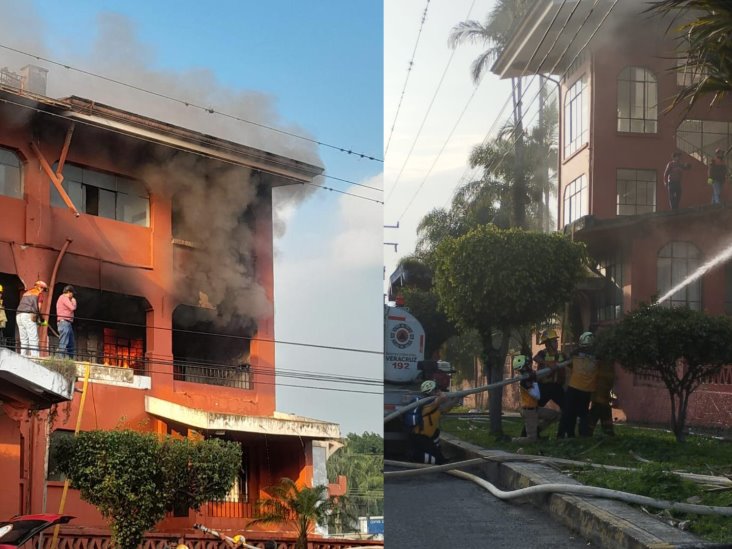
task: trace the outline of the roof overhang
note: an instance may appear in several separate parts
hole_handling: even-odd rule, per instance
[[[512,35],[511,39],[491,68],[492,72],[503,79],[536,74],[562,74],[591,37],[613,5],[611,0],[601,0],[597,2],[574,0],[537,0]]]
[[[60,374],[7,349],[0,349],[0,400],[33,409],[41,409],[50,408],[52,404],[71,400],[73,396],[73,385]]]
[[[0,85],[0,103],[26,110],[45,114],[154,144],[215,159],[230,164],[261,171],[275,176],[274,186],[309,182],[324,171],[323,167],[213,136],[75,96],[63,99],[54,99],[28,93]]]
[[[340,428],[338,424],[276,412],[271,416],[252,416],[204,411],[150,396],[145,396],[145,411],[150,414],[162,419],[186,425],[199,431],[229,431],[243,433],[285,436],[297,436],[302,438],[325,439],[341,439]]]

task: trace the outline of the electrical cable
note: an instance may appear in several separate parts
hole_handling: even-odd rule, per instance
[[[214,114],[275,132],[335,150],[362,158],[384,163],[382,159],[362,153],[320,141],[287,131],[249,120],[227,113],[219,111],[211,107],[206,107],[155,91],[150,90],[109,77],[74,67],[70,65],[49,59],[2,44],[0,44],[0,48],[55,65],[73,71],[138,91],[174,102],[184,106],[200,110],[210,114]]]
[[[307,343],[296,342],[263,338],[208,332],[178,328],[166,327],[108,320],[83,317],[75,315],[75,320],[79,320],[123,326],[175,332],[188,334],[209,336],[240,340],[253,341],[257,341],[314,348],[379,355],[383,355],[383,351],[372,350]],[[17,312],[17,309],[5,308],[6,311]],[[58,316],[54,314],[47,315],[52,318]]]
[[[428,106],[419,128],[415,136],[409,151],[395,180],[385,200],[387,203],[397,187],[401,177],[412,154],[430,113],[439,92],[444,81],[445,77],[454,57],[456,50],[453,50],[446,64],[433,95]],[[468,12],[467,16],[468,18],[475,4],[476,0],[473,0]]]
[[[89,121],[72,118],[63,114],[53,113],[49,111],[20,103],[4,98],[0,98],[0,102],[20,107],[57,118],[62,119],[107,131],[160,146],[198,156],[215,160],[227,164],[252,169],[251,166],[223,158],[218,157],[198,151],[176,146],[172,144],[158,141],[138,135],[131,135],[123,131]],[[290,180],[298,184],[304,184],[325,190],[333,191],[342,194],[379,204],[383,204],[385,202],[360,195],[297,179],[261,168],[255,168],[259,171],[271,174],[285,180]],[[232,149],[228,150],[224,147],[220,147],[223,152],[230,152],[237,153]],[[315,177],[332,177],[325,175],[321,175]],[[381,189],[373,189],[381,192]],[[277,164],[276,160],[271,163]]]
[[[395,115],[387,141],[384,153],[384,157],[387,155],[391,140],[401,107],[405,92],[414,63],[414,61],[417,49],[426,18],[430,0],[427,0],[427,2],[423,12],[421,22],[411,58],[408,65],[407,73],[398,104]]]

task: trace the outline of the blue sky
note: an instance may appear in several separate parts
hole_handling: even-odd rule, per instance
[[[73,66],[177,97],[210,104],[218,110],[278,127],[328,143],[381,158],[383,147],[383,3],[372,0],[265,1],[220,1],[207,3],[188,1],[22,1],[0,0],[0,43]],[[382,344],[382,210],[380,204],[324,190],[314,190],[302,203],[280,208],[288,230],[276,242],[275,280],[276,336],[282,340],[379,351]],[[164,119],[204,131],[277,152],[312,160],[316,152],[328,175],[380,188],[383,164],[303,142],[293,142],[244,125],[198,113],[189,124],[185,107],[142,95],[135,100],[131,91],[51,65],[49,92],[72,93],[132,110],[128,103],[137,100],[141,109],[158,109]],[[282,387],[277,390],[277,409],[341,424],[343,433],[381,430],[382,404],[381,395]],[[381,356],[277,345],[277,365],[284,369],[381,379]],[[382,201],[381,193],[326,178],[321,184]],[[16,69],[28,63],[45,63],[0,48],[0,65]],[[381,391],[372,387],[331,384],[327,388]],[[282,383],[298,384],[289,377]]]

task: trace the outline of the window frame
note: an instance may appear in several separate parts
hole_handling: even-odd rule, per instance
[[[658,85],[657,78],[654,72],[644,67],[638,66],[627,66],[618,74],[617,83],[617,131],[625,133],[654,134],[658,133]],[[627,112],[627,116],[622,116],[621,103],[622,97],[626,95],[627,105],[622,106]],[[636,79],[637,71],[643,71],[643,79]],[[649,105],[652,101],[651,95],[655,95],[655,104]],[[635,111],[641,111],[641,117],[634,116]],[[628,122],[624,127],[623,122]]]
[[[583,73],[567,90],[564,103],[564,145],[563,150],[565,159],[569,157],[589,142],[589,123],[588,100],[587,96],[588,80],[587,75]]]
[[[589,214],[588,202],[589,196],[588,194],[589,190],[585,174],[581,174],[565,186],[563,193],[562,212],[563,225],[564,227]],[[573,213],[578,204],[579,206],[579,216]]]
[[[657,191],[658,175],[657,171],[653,169],[637,168],[616,168],[616,216],[636,215],[655,212],[657,207]],[[629,194],[627,188],[630,184],[634,184],[633,194],[635,198],[635,202],[621,202],[621,196],[626,196]],[[644,202],[640,201],[638,197],[641,193],[639,189],[640,184],[646,184],[645,194],[647,199],[649,192],[652,192],[652,199]],[[642,172],[653,174],[653,180],[638,179],[638,175]],[[621,179],[621,172],[634,172],[634,179],[625,178]],[[625,192],[621,193],[621,183],[626,183],[626,188]],[[633,208],[632,212],[626,211],[622,211],[623,207],[627,208]]]
[[[702,255],[698,247],[690,241],[670,241],[660,248],[656,258],[657,274],[656,287],[659,297],[663,296],[701,265]],[[702,277],[679,289],[659,305],[669,308],[674,307],[687,307],[693,310],[702,310],[702,300],[703,296]],[[662,285],[661,278],[664,272],[668,273],[668,285]],[[674,269],[684,271],[679,275],[675,277]],[[691,293],[699,297],[692,299]],[[665,262],[667,267],[662,266]]]
[[[17,169],[17,194],[10,194],[5,192],[6,186],[6,182],[4,178],[0,180],[0,196],[19,199],[23,199],[24,195],[24,184],[23,161],[16,151],[8,147],[0,146],[0,169],[3,173],[7,169]],[[13,158],[17,161],[17,166],[3,162],[3,153],[5,153]]]

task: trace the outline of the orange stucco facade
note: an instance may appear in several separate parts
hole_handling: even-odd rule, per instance
[[[0,104],[0,148],[20,161],[21,196],[0,196],[0,281],[4,286],[10,328],[20,293],[39,279],[49,282],[51,326],[60,285],[71,284],[82,290],[77,317],[89,326],[84,349],[105,345],[103,354],[76,357],[78,361],[95,363],[80,424],[81,430],[126,428],[182,436],[216,436],[241,443],[244,455],[238,492],[228,502],[206,505],[199,513],[167,518],[157,531],[179,531],[202,521],[212,528],[242,528],[262,490],[286,476],[306,485],[313,481],[314,441],[331,438],[321,434],[297,434],[299,423],[275,414],[275,376],[273,284],[272,186],[310,180],[321,169],[250,149],[106,107],[97,117],[126,121],[122,131],[107,131],[102,124],[87,125],[74,118],[79,108],[60,107],[54,100],[28,101],[21,92],[0,88],[0,93],[16,102]],[[173,205],[170,188],[149,185],[145,178],[161,161],[188,157],[214,171],[223,169],[244,181],[256,181],[257,197],[240,221],[254,237],[248,255],[251,276],[271,305],[259,310],[246,329],[227,328],[224,332],[235,349],[236,364],[215,359],[216,347],[200,331],[216,333],[216,324],[196,325],[188,332],[173,319],[177,307],[184,306],[195,312],[202,308],[197,298],[208,289],[198,286],[182,292],[186,265],[208,244],[177,240],[173,225]],[[74,431],[81,397],[78,391],[68,409],[62,404],[55,420],[50,426],[44,413],[0,414],[0,476],[3,480],[0,517],[57,510],[64,482],[47,478],[49,441],[55,431]],[[66,164],[141,182],[149,191],[148,223],[135,224],[82,211],[78,218],[70,209],[52,203],[52,183],[31,143],[51,166],[65,157]],[[256,430],[245,427],[220,430],[190,423],[186,418],[145,411],[149,397],[188,411],[221,414],[234,419],[260,418],[273,428]],[[107,522],[72,489],[64,512],[76,516],[76,527],[105,528]],[[176,354],[175,332],[188,339],[202,338],[194,362]],[[134,339],[145,354],[129,360],[107,355],[108,345],[128,344]],[[237,383],[203,380],[218,365],[235,374]],[[114,306],[93,314],[94,300],[103,296]],[[124,333],[108,344],[106,330],[128,329],[135,333]],[[206,171],[199,166],[200,185],[207,185]],[[54,336],[44,335],[40,344],[54,344]],[[174,150],[167,143],[173,134],[178,140]],[[136,316],[124,316],[129,303]],[[147,132],[145,141],[139,137],[139,127]],[[209,144],[206,154],[201,154],[201,143]],[[74,124],[68,147],[63,146]],[[90,102],[85,114],[96,108]]]
[[[559,157],[557,195],[557,229],[584,243],[602,276],[579,290],[570,310],[571,333],[594,330],[618,320],[624,313],[661,296],[732,243],[732,193],[729,180],[722,187],[720,204],[712,204],[712,187],[707,183],[708,163],[718,147],[728,151],[732,144],[732,100],[727,97],[710,106],[711,97],[702,98],[690,109],[680,106],[667,112],[670,101],[680,89],[678,71],[673,70],[679,56],[674,39],[666,34],[670,21],[644,15],[640,3],[627,2],[613,11],[609,2],[590,13],[590,6],[579,5],[579,11],[568,19],[569,7],[544,0],[538,0],[493,70],[504,77],[544,72],[538,64],[543,57],[543,67],[557,66],[559,97]],[[668,394],[663,385],[616,369],[616,389],[620,405],[630,420],[665,424],[670,416]],[[689,424],[729,428],[732,424],[732,366],[727,367],[711,381],[702,385],[691,398],[688,416]],[[673,296],[678,302],[714,315],[732,313],[732,266],[728,261],[708,271],[686,290]],[[680,151],[689,168],[683,171],[681,199],[677,210],[672,211],[663,172],[674,151]]]

